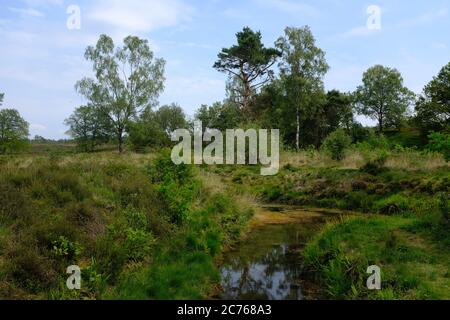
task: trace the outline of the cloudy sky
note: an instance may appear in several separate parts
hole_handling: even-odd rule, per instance
[[[126,35],[132,34],[147,38],[156,56],[166,58],[166,89],[160,100],[162,104],[178,102],[190,116],[202,104],[208,104],[224,98],[225,76],[212,68],[220,48],[233,45],[236,32],[247,26],[262,32],[264,43],[271,46],[287,26],[310,25],[320,47],[325,50],[331,69],[325,80],[326,88],[351,91],[359,84],[364,70],[375,64],[383,64],[400,70],[408,87],[419,94],[423,87],[450,59],[450,0],[411,1],[405,0],[375,0],[371,1],[327,0],[311,1],[293,0],[102,0],[0,0],[0,92],[6,92],[4,107],[17,108],[31,125],[31,135],[37,134],[50,138],[65,138],[63,120],[84,101],[74,90],[75,82],[91,72],[91,67],[83,58],[85,47],[95,43],[101,33],[106,33],[119,43]],[[367,8],[372,5],[381,7],[381,30],[367,29]],[[71,4],[80,8],[81,29],[70,30],[67,26]]]

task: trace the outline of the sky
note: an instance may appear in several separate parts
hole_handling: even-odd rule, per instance
[[[326,90],[353,91],[361,82],[363,72],[376,63],[397,68],[403,76],[406,86],[417,93],[450,61],[450,0],[411,1],[405,0],[373,0],[369,1],[337,0],[164,0],[0,0],[0,92],[6,93],[3,107],[17,109],[30,124],[30,134],[54,139],[67,138],[63,122],[75,108],[86,103],[73,87],[83,77],[92,75],[91,65],[83,58],[86,46],[95,44],[101,34],[109,34],[118,46],[126,35],[134,35],[148,39],[155,56],[164,58],[167,62],[165,90],[160,99],[160,105],[176,102],[191,116],[201,104],[210,104],[224,99],[226,76],[212,68],[220,49],[235,44],[235,34],[245,26],[261,31],[265,45],[272,46],[287,26],[300,27],[309,24],[315,36],[317,45],[325,51],[330,70],[324,79]],[[367,11],[372,6],[379,8],[380,14]]]

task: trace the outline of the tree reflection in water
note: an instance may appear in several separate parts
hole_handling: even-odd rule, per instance
[[[227,255],[221,270],[223,291],[220,298],[227,299],[236,299],[243,300],[250,299],[273,300],[300,300],[304,298],[301,286],[302,278],[301,250],[304,244],[314,233],[317,225],[317,220],[310,223],[289,225],[270,225],[256,230],[232,252]]]

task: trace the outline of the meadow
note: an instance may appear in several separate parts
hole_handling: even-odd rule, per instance
[[[211,169],[241,192],[248,192],[262,202],[302,206],[306,208],[327,208],[357,213],[346,217],[337,217],[309,241],[303,252],[304,261],[313,280],[320,284],[325,297],[335,299],[450,299],[450,293],[450,221],[449,200],[450,172],[448,164],[440,154],[395,148],[389,151],[385,149],[360,145],[352,149],[341,162],[334,161],[321,152],[307,151],[297,153],[287,152],[282,155],[282,169],[278,176],[261,178],[252,168],[242,167],[237,170],[220,168]],[[367,266],[378,265],[382,271],[382,291],[367,290]]]
[[[104,151],[92,154],[75,154],[59,148],[52,152],[5,156],[0,158],[0,205],[2,218],[0,233],[0,297],[17,299],[196,299],[212,297],[220,283],[219,268],[221,255],[248,232],[253,213],[260,204],[287,204],[313,208],[330,208],[357,212],[356,216],[334,220],[308,242],[303,255],[312,279],[319,284],[325,296],[331,299],[448,299],[450,291],[449,187],[450,183],[449,165],[440,154],[400,148],[384,149],[366,145],[357,145],[348,151],[343,161],[335,161],[322,151],[282,152],[280,174],[270,177],[261,176],[259,166],[176,166],[171,162],[168,150],[145,154]],[[375,264],[381,267],[384,281],[382,291],[370,292],[365,285],[367,266]],[[66,267],[73,264],[82,268],[82,291],[71,291],[66,288]]]

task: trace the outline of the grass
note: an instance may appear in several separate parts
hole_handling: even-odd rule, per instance
[[[442,156],[408,149],[380,150],[360,147],[349,150],[342,162],[333,161],[320,152],[283,153],[280,174],[262,178],[259,166],[224,166],[178,167],[173,165],[167,155],[129,153],[121,155],[108,151],[91,154],[75,154],[60,152],[0,157],[0,298],[18,299],[193,299],[209,297],[219,279],[217,266],[221,253],[235,242],[247,227],[254,207],[259,202],[354,210],[364,214],[330,224],[306,247],[305,261],[328,297],[338,299],[449,299],[449,205],[450,169]],[[369,264],[379,264],[383,273],[383,290],[378,293],[365,290],[366,269]],[[80,292],[68,291],[65,286],[67,265],[77,264],[82,268],[83,286]]]
[[[219,166],[208,169],[221,177],[223,181],[243,193],[248,192],[261,202],[349,210],[361,212],[358,217],[345,219],[330,224],[306,247],[304,255],[307,268],[324,290],[324,295],[332,299],[450,299],[450,281],[448,272],[450,265],[450,232],[449,208],[450,170],[442,155],[418,152],[413,150],[382,150],[366,148],[357,148],[349,151],[343,161],[336,162],[320,152],[308,151],[297,153],[288,152],[282,155],[282,168],[278,176],[260,177],[256,167],[241,167],[234,169]],[[374,264],[382,268],[383,290],[374,292],[366,289],[367,267]]]
[[[120,156],[112,153],[93,154],[1,157],[0,165],[0,297],[18,299],[66,299],[139,298],[170,299],[179,298],[192,299],[206,296],[218,274],[214,261],[224,248],[236,240],[252,213],[233,193],[222,189],[220,194],[208,188],[199,178],[195,168],[174,166],[165,156],[128,154]],[[65,289],[66,268],[73,264],[81,266],[83,278],[82,291],[74,292]]]
[[[411,232],[411,227],[418,222],[415,218],[372,216],[364,218],[352,218],[330,225],[307,246],[304,252],[305,262],[308,267],[315,272],[316,278],[321,282],[329,297],[336,299],[441,299],[449,300],[450,296],[450,278],[448,272],[450,268],[449,249],[445,246],[440,245],[423,235]],[[376,265],[380,267],[382,272],[382,291],[369,291],[366,286],[367,275],[366,270],[369,265]]]

